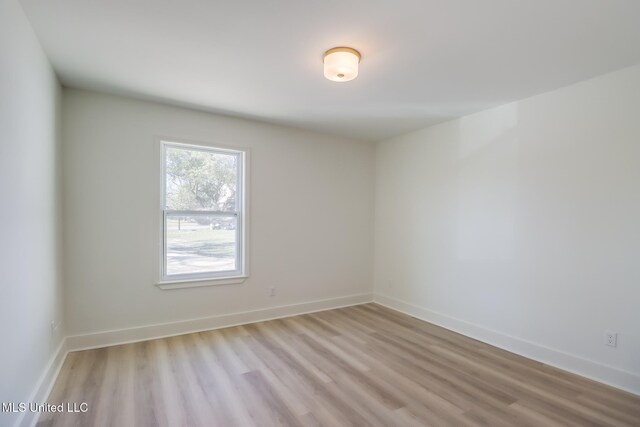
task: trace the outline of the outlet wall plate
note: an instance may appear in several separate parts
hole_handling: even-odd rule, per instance
[[[617,345],[617,333],[612,331],[605,331],[605,345],[612,347],[616,347]]]

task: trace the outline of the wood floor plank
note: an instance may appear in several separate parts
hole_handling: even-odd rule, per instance
[[[149,341],[71,353],[67,357],[48,400],[51,404],[87,402],[87,413],[43,413],[37,425],[41,427],[96,426],[205,426],[244,427],[259,426],[463,426],[640,426],[640,397],[514,354],[375,304],[355,306],[252,324]]]
[[[299,387],[298,396],[311,397],[311,401],[305,403],[312,408],[319,403],[323,407],[328,409],[339,421],[338,425],[342,424],[367,425],[378,425],[370,415],[348,405],[349,397],[341,388],[336,388],[334,382],[326,383],[320,381],[302,365],[296,362],[290,355],[261,335],[257,326],[250,325],[246,328],[252,332],[252,336],[257,351],[270,366],[274,368],[281,377],[289,372],[293,373],[293,378],[288,378],[286,386]]]

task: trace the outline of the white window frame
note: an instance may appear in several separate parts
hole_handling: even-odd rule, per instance
[[[173,138],[160,138],[161,161],[160,230],[161,245],[160,264],[160,279],[157,284],[161,289],[169,289],[241,283],[248,277],[248,169],[249,153],[248,149],[221,145],[177,140]],[[168,147],[218,154],[233,155],[237,157],[237,177],[236,202],[234,211],[172,210],[166,208],[166,151]],[[167,217],[171,215],[194,216],[200,215],[228,217],[236,217],[236,269],[228,271],[175,274],[167,275]]]

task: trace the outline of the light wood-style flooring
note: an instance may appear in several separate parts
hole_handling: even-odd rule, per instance
[[[69,353],[48,402],[88,402],[88,412],[80,414],[46,413],[40,417],[39,426],[242,426],[568,426],[640,426],[640,397],[598,383],[513,354],[375,304],[367,304],[248,325],[112,347]]]

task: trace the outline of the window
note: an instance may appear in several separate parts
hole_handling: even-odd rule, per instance
[[[162,141],[162,148],[162,237],[162,282],[197,281],[245,277],[245,186],[246,151]]]

